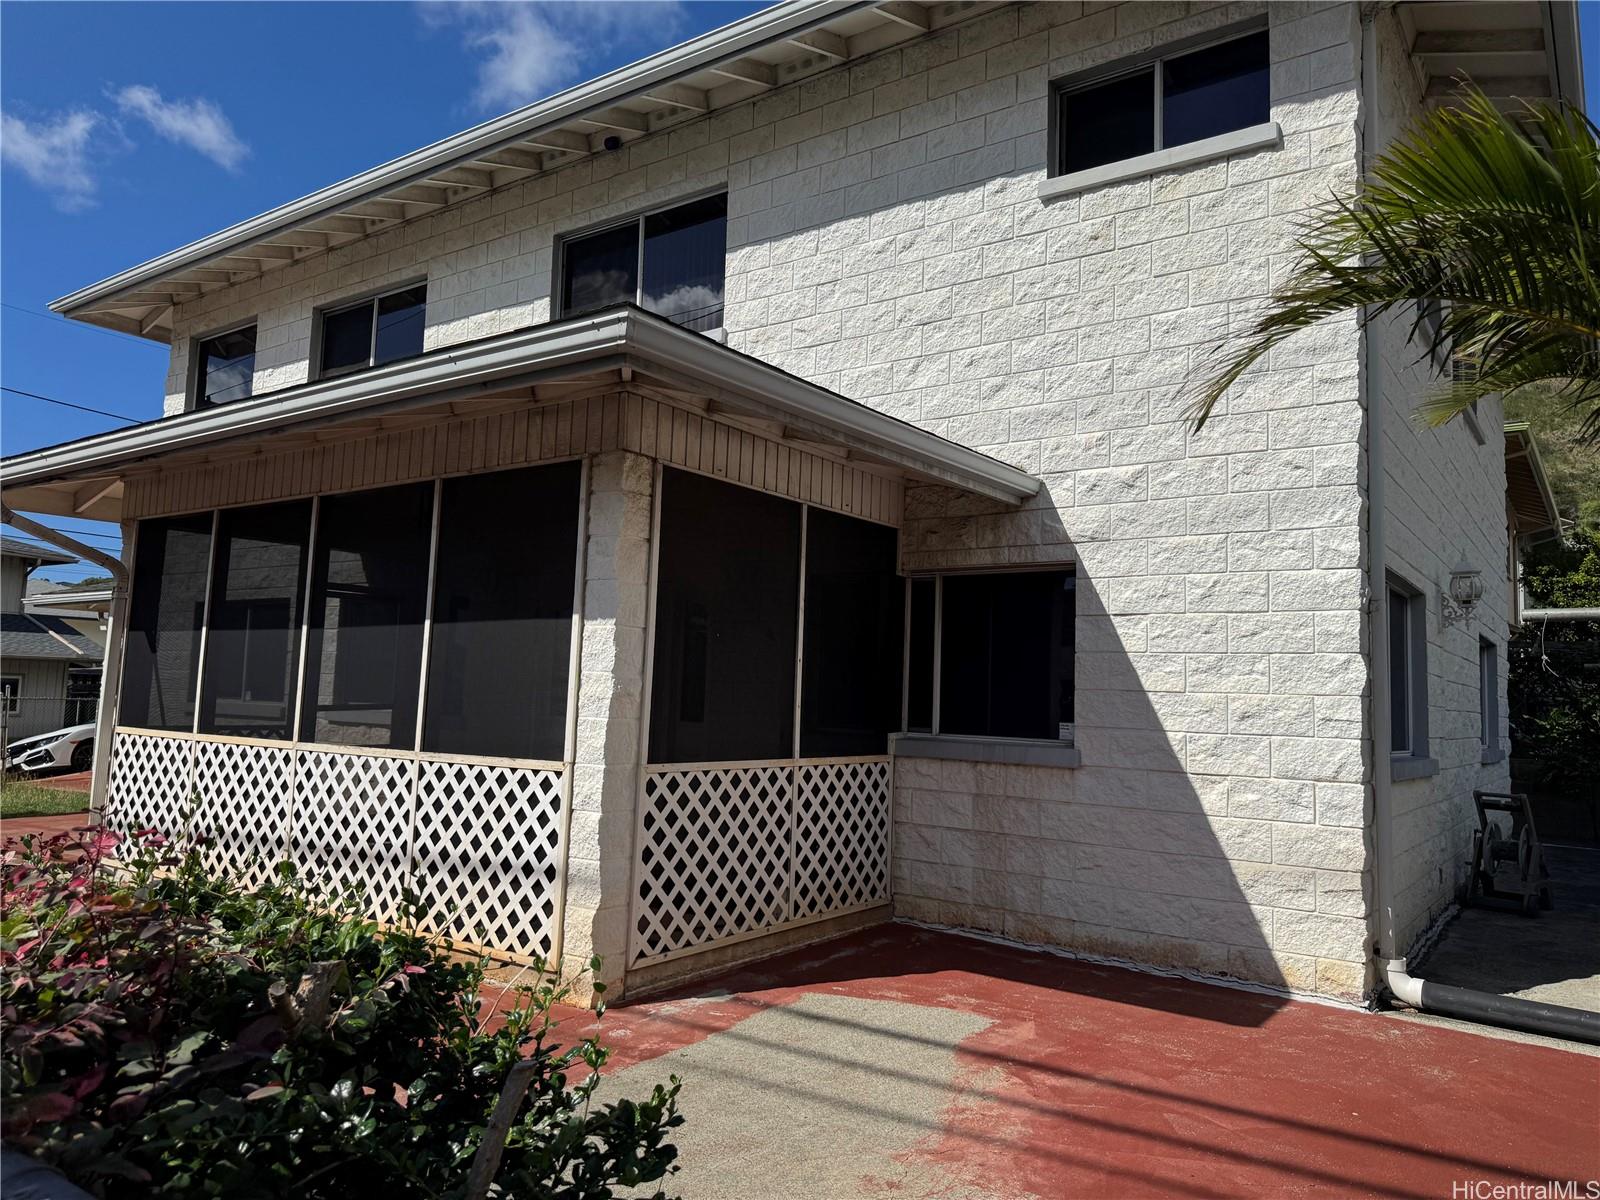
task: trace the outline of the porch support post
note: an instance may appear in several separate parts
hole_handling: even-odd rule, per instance
[[[108,789],[112,746],[120,699],[122,667],[126,643],[133,563],[137,524],[126,520],[121,526],[123,575],[114,579],[108,615],[92,764],[89,821],[95,824],[103,823]]]
[[[623,451],[600,453],[590,463],[578,696],[563,940],[563,976],[574,977],[595,954],[603,960],[598,976],[616,993],[625,973],[642,731],[654,463],[646,457]]]

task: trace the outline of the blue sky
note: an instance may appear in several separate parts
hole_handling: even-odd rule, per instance
[[[9,3],[0,4],[0,157],[0,381],[6,386],[138,419],[158,416],[168,354],[160,345],[42,315],[53,298],[487,118],[755,11],[754,3],[254,3]],[[0,400],[0,450],[8,454],[120,426],[124,422],[7,393]],[[1584,4],[1584,56],[1590,67],[1591,111],[1600,74],[1600,2]],[[93,531],[92,543],[115,549],[115,532],[100,523],[62,521],[62,526]],[[67,579],[99,571],[75,566],[45,573]]]

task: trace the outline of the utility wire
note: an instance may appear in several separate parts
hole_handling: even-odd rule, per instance
[[[6,392],[60,406],[127,422],[131,424],[140,424],[140,420],[120,414],[65,401],[8,386],[0,385],[0,391]]]
[[[0,306],[27,315],[69,328],[103,335],[164,351],[169,349],[159,343],[107,328],[70,321],[61,317],[7,302],[0,301]]]

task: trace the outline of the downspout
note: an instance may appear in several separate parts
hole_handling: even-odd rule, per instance
[[[1398,938],[1393,870],[1395,831],[1391,762],[1392,755],[1387,598],[1386,481],[1383,395],[1378,380],[1374,325],[1363,322],[1361,382],[1367,409],[1369,647],[1372,666],[1369,708],[1373,754],[1373,901],[1375,913],[1375,949],[1384,987],[1393,998],[1414,1009],[1600,1045],[1600,1014],[1432,982],[1410,975]],[[1378,141],[1377,52],[1376,20],[1384,4],[1364,3],[1361,8],[1361,169],[1364,178],[1376,154]]]
[[[8,506],[0,505],[0,516],[6,524],[106,569],[113,577],[112,598],[107,620],[105,652],[102,661],[102,676],[96,723],[90,797],[91,820],[96,820],[103,811],[108,778],[112,737],[114,731],[124,645],[124,631],[129,593],[129,570],[124,561],[80,542],[70,536],[17,513]],[[128,554],[128,528],[124,525],[124,553]]]

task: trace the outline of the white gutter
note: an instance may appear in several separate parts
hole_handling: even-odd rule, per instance
[[[1560,608],[1524,609],[1521,614],[1523,622],[1543,620],[1567,621],[1572,620],[1600,620],[1600,607],[1588,607],[1584,608]]]
[[[168,274],[222,257],[232,250],[390,192],[496,150],[639,95],[665,83],[802,32],[845,13],[874,6],[870,0],[787,0],[716,30],[395,159],[78,290],[49,304],[52,311],[68,315],[119,293],[143,287]]]
[[[700,384],[750,397],[755,407],[803,424],[844,434],[848,443],[973,491],[1017,505],[1038,493],[1042,481],[1012,466],[808,382],[630,305],[601,313],[433,352],[420,358],[357,374],[287,389],[274,394],[160,420],[14,456],[0,462],[0,473],[8,490],[124,467],[138,460],[307,423],[337,419],[364,410],[466,399],[588,369],[622,366],[666,367]]]

